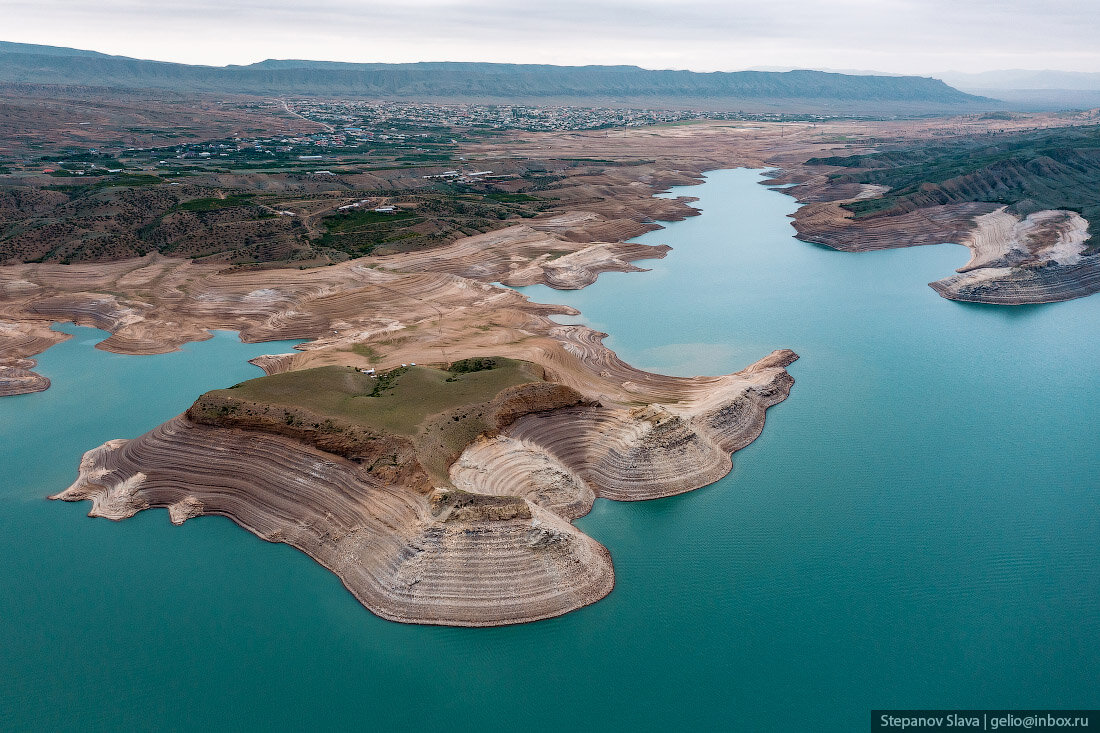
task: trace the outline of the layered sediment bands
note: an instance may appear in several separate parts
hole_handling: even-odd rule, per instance
[[[19,362],[7,364],[0,362],[0,397],[44,391],[50,386],[50,379],[29,370],[36,363],[32,360],[20,360]]]
[[[978,203],[954,204],[927,208],[895,216],[857,219],[839,205],[851,199],[826,203],[808,203],[796,212],[794,222],[799,239],[847,252],[857,252],[962,241],[974,227],[973,218],[998,208],[993,204]]]
[[[661,406],[652,405],[631,410],[603,408],[573,410],[522,419],[507,431],[507,436],[541,447],[562,464],[570,468],[599,496],[619,500],[649,499],[681,493],[712,483],[728,473],[731,465],[729,455],[723,453],[699,431],[693,429],[687,420]]]
[[[495,478],[501,485],[525,485],[524,496],[540,496],[539,477],[546,477],[544,505],[566,504],[573,511],[587,501],[588,489],[595,496],[619,500],[644,500],[673,495],[705,486],[728,474],[731,464],[730,454],[751,442],[762,431],[766,409],[786,398],[794,381],[784,369],[797,356],[782,350],[743,371],[711,383],[705,390],[698,381],[680,383],[681,400],[674,404],[653,403],[636,407],[595,405],[577,407],[521,417],[490,444],[479,443],[469,448],[452,470],[452,477],[462,481],[480,460],[492,460],[504,475]]]
[[[542,283],[556,289],[579,289],[594,283],[600,273],[612,271],[623,272],[637,272],[645,270],[633,264],[635,260],[663,258],[671,248],[663,245],[657,246],[624,243],[616,244],[598,243],[555,259],[548,255],[525,267],[514,269],[500,279],[503,284],[513,287],[520,287]]]
[[[0,321],[0,397],[38,392],[47,389],[50,385],[49,379],[32,371],[37,364],[35,359],[21,358],[21,354],[36,353],[68,337],[68,335],[61,332],[49,330],[44,324],[12,323]]]
[[[25,359],[69,338],[68,334],[50,329],[48,323],[37,323],[32,321],[12,322],[0,320],[0,362],[12,366],[30,368],[34,366],[33,360]]]
[[[1086,218],[1100,215],[1096,205],[1096,150],[1089,133],[1072,125],[1038,134],[1015,126],[981,133],[957,119],[931,135],[887,136],[848,146],[839,154],[804,157],[788,152],[779,157],[784,168],[768,182],[795,184],[787,191],[805,205],[793,215],[799,238],[849,252],[952,242],[971,248],[971,260],[954,275],[930,284],[942,297],[998,304],[1042,303],[1077,298],[1099,291],[1100,248]]]
[[[1068,265],[1050,261],[1025,266],[998,268],[986,268],[965,274],[959,274],[929,284],[942,297],[954,300],[1009,305],[1046,303],[1069,300],[1100,292],[1100,256],[1093,256]]]
[[[410,337],[397,333],[433,321],[437,345],[431,361],[448,361],[447,345],[459,339],[487,340],[471,330],[471,324],[522,322],[542,314],[569,312],[569,308],[531,305],[520,295],[491,286],[489,282],[519,271],[524,282],[551,282],[560,287],[579,287],[594,280],[599,271],[639,269],[629,263],[632,259],[663,256],[667,248],[628,244],[579,245],[527,227],[514,227],[491,234],[501,242],[498,256],[460,242],[437,253],[358,260],[313,270],[283,269],[258,272],[222,272],[218,267],[155,256],[105,265],[21,265],[0,269],[0,286],[27,283],[31,286],[8,287],[0,301],[0,323],[50,333],[47,326],[54,321],[69,321],[110,331],[112,335],[96,348],[123,353],[148,354],[176,350],[184,343],[210,338],[209,329],[238,330],[243,340],[313,339],[307,350],[345,349],[368,340],[396,342]],[[0,327],[0,356],[28,357],[64,337],[8,338]],[[294,358],[264,364],[273,370],[297,367]],[[506,332],[495,341],[514,340]]]
[[[670,248],[632,243],[591,241],[593,230],[603,223],[602,217],[588,212],[576,212],[573,216],[555,217],[540,224],[537,219],[530,225],[519,225],[459,240],[451,244],[422,252],[400,254],[374,258],[379,267],[397,272],[446,272],[482,281],[498,281],[511,286],[545,284],[558,289],[578,289],[593,283],[602,271],[639,271],[631,264],[632,260],[662,258]],[[556,233],[561,228],[568,236]]]
[[[511,437],[499,436],[494,438],[483,437],[465,450],[449,471],[451,480],[457,488],[499,496],[517,496],[522,497],[570,521],[590,512],[596,494],[587,483],[540,445]]]
[[[565,613],[604,597],[615,584],[608,551],[558,516],[520,498],[485,496],[452,490],[425,495],[379,482],[359,465],[280,436],[196,425],[182,416],[134,440],[111,442],[85,455],[78,480],[69,489],[51,498],[93,501],[92,515],[121,519],[148,507],[167,507],[174,522],[202,514],[224,515],[268,541],[284,542],[302,550],[338,575],[350,591],[372,612],[394,621],[470,626],[483,626],[532,621]]]
[[[483,626],[525,622],[562,614],[604,597],[615,584],[608,551],[569,523],[590,510],[595,498],[643,500],[685,492],[713,482],[731,470],[730,452],[750,442],[761,431],[767,407],[785,399],[793,382],[785,369],[797,355],[780,350],[742,371],[722,377],[678,378],[644,374],[601,352],[598,334],[588,337],[590,355],[607,368],[594,379],[606,386],[603,403],[561,383],[537,381],[503,388],[489,401],[443,412],[422,422],[418,435],[407,437],[336,424],[301,409],[240,401],[227,390],[204,396],[185,414],[134,440],[110,442],[85,454],[76,483],[52,499],[93,501],[91,515],[121,520],[149,507],[165,507],[176,524],[203,514],[223,514],[266,540],[290,543],[332,570],[367,608],[388,619],[417,623]],[[448,426],[473,417],[483,432],[468,438],[461,453],[447,458],[443,474],[424,468],[445,446],[429,445],[441,419]],[[642,393],[645,384],[659,401],[634,402]],[[630,387],[613,384],[625,376]]]
[[[1074,211],[1042,210],[1022,218],[1007,211],[1005,206],[980,202],[934,206],[898,214],[855,219],[842,205],[849,202],[882,195],[882,187],[865,186],[855,196],[831,201],[827,197],[853,193],[852,183],[832,187],[825,176],[815,176],[803,181],[792,192],[805,204],[794,215],[798,238],[845,251],[854,252],[952,242],[963,244],[971,250],[971,259],[952,276],[929,284],[938,294],[949,299],[1007,305],[1063,301],[1100,292],[1100,254],[1085,255],[1085,243],[1088,238],[1088,222]]]
[[[971,260],[953,276],[930,284],[943,297],[957,300],[1011,305],[1063,301],[1100,292],[1100,254],[1085,255],[1089,223],[1075,211],[1043,210],[1021,219],[1002,208],[976,219],[976,227],[962,243],[972,250]]]
[[[396,332],[425,319],[440,319],[445,312],[481,310],[483,323],[489,311],[511,305],[531,312],[561,312],[561,308],[528,306],[523,298],[483,283],[442,272],[395,274],[373,269],[361,261],[312,270],[270,270],[261,272],[220,272],[218,267],[153,256],[110,265],[22,265],[0,269],[0,283],[34,281],[35,286],[0,298],[0,324],[22,329],[17,339],[0,327],[0,356],[27,357],[63,338],[64,334],[43,337],[52,321],[69,321],[110,330],[113,335],[96,348],[126,353],[161,353],[177,349],[182,343],[209,338],[209,329],[239,330],[243,340],[256,341],[290,338],[314,338],[311,348],[346,345]],[[92,287],[121,292],[133,287],[130,297],[93,292]],[[134,273],[144,273],[145,279],[134,280]]]
[[[523,359],[543,367],[546,392],[502,395],[470,420],[471,431],[422,431],[390,449],[387,463],[370,436],[321,437],[304,428],[324,421],[305,414],[223,421],[209,414],[180,417],[138,439],[110,443],[86,455],[78,481],[55,498],[93,501],[92,514],[120,519],[147,507],[166,507],[174,523],[205,514],[225,515],[266,540],[290,543],[335,572],[362,603],[386,619],[434,624],[495,625],[552,617],[595,601],[610,591],[615,580],[607,551],[568,522],[588,512],[596,497],[636,501],[679,493],[711,483],[731,470],[730,454],[761,432],[767,407],[785,398],[792,383],[784,368],[797,356],[783,350],[734,375],[679,378],[641,372],[618,359],[591,328],[554,324],[548,316],[568,308],[538,305],[492,282],[539,283],[578,288],[608,269],[635,269],[634,260],[664,255],[668,249],[615,242],[614,236],[656,229],[655,220],[674,220],[698,213],[683,200],[651,197],[667,185],[697,182],[699,171],[722,166],[741,139],[783,140],[781,135],[725,126],[702,132],[686,129],[574,136],[564,142],[586,155],[594,139],[620,149],[607,155],[620,161],[598,174],[571,176],[548,192],[564,211],[427,251],[371,257],[313,270],[221,271],[210,265],[152,257],[95,270],[33,264],[0,272],[0,284],[16,277],[35,286],[0,302],[0,315],[45,321],[75,310],[79,318],[117,328],[104,348],[173,348],[214,328],[237,329],[244,339],[313,338],[295,354],[261,360],[268,372],[330,366],[386,369],[407,362],[431,364],[484,355]],[[702,143],[705,148],[682,165],[639,160],[639,151],[671,159]],[[463,415],[442,410],[417,427],[461,426]],[[445,471],[423,463],[428,452],[442,456]],[[738,162],[759,164],[759,156],[738,154]]]
[[[284,353],[282,354],[276,354],[262,355],[249,360],[249,362],[263,370],[268,375],[283,373],[290,370],[291,365],[294,358],[298,354],[292,353]]]

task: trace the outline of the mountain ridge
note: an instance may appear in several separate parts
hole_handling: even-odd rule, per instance
[[[858,76],[808,70],[781,72],[750,71],[705,73],[679,70],[649,70],[634,66],[562,66],[476,62],[427,62],[396,64],[269,59],[244,66],[201,66],[106,55],[92,51],[0,42],[0,83],[79,84],[133,88],[157,88],[178,91],[273,95],[449,98],[454,99],[534,99],[567,98],[583,99],[750,100],[780,99],[843,102],[919,104],[963,108],[989,101],[960,91],[935,78],[911,76]]]

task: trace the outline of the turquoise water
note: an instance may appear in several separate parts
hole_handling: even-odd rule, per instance
[[[1100,707],[1100,368],[1100,299],[1009,309],[943,301],[925,285],[966,262],[966,249],[951,245],[852,255],[795,241],[788,218],[793,199],[759,185],[758,172],[713,172],[705,185],[673,192],[699,197],[704,214],[641,238],[676,248],[647,274],[608,274],[582,292],[526,289],[535,300],[575,304],[588,322],[615,335],[607,342],[632,364],[682,374],[733,371],[781,346],[799,351],[791,399],[771,410],[763,437],[736,456],[732,476],[688,495],[634,505],[601,501],[579,525],[611,549],[619,582],[609,598],[565,617],[518,627],[474,630],[404,626],[374,618],[345,592],[335,577],[289,547],[265,543],[221,518],[204,517],[174,528],[161,510],[118,523],[85,518],[87,506],[43,501],[72,480],[80,453],[108,438],[133,436],[182,410],[200,392],[259,373],[243,360],[286,345],[243,345],[227,334],[164,357],[121,357],[91,350],[92,330],[41,355],[41,371],[56,381],[45,394],[0,400],[0,551],[5,560],[0,593],[0,729],[305,727],[469,731],[524,729],[827,731],[867,730],[870,709],[880,707]]]

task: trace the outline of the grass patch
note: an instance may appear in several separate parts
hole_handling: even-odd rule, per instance
[[[94,188],[121,187],[136,187],[162,184],[164,180],[158,176],[147,174],[130,174],[124,173],[116,176],[104,179],[99,181],[94,184]]]
[[[228,390],[219,390],[209,393],[257,403],[304,408],[315,414],[338,421],[347,421],[374,429],[409,436],[416,435],[428,418],[460,407],[487,402],[502,390],[508,387],[542,380],[539,368],[524,361],[493,357],[493,366],[462,374],[455,380],[456,373],[422,366],[400,367],[373,378],[348,367],[323,367],[263,377],[242,383]]]
[[[536,197],[521,193],[514,193],[493,192],[485,194],[485,198],[489,200],[501,203],[521,203],[536,202],[540,200]]]
[[[177,210],[201,213],[215,211],[221,209],[250,205],[253,198],[252,194],[230,194],[223,198],[212,197],[195,199],[179,204]]]
[[[356,232],[364,228],[379,224],[387,224],[415,218],[415,214],[408,211],[400,210],[389,213],[376,212],[371,210],[354,209],[338,213],[324,218],[324,222],[329,232],[340,234]]]
[[[351,349],[353,353],[364,357],[372,364],[376,364],[380,362],[383,356],[372,346],[368,344],[354,344]]]

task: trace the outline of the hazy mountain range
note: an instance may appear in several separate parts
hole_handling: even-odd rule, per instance
[[[962,92],[936,79],[915,76],[855,75],[806,70],[721,72],[659,71],[630,66],[564,66],[482,63],[416,63],[406,64],[350,63],[301,60],[269,60],[244,66],[214,67],[142,60],[68,48],[0,42],[0,82],[102,86],[120,88],[271,95],[332,95],[377,98],[410,98],[501,101],[582,100],[592,103],[671,103],[735,108],[743,102],[782,102],[792,108],[823,107],[944,111],[989,108],[991,100]]]
[[[1058,71],[1054,70],[1021,70],[1020,69],[972,73],[949,71],[932,75],[956,87],[970,89],[1015,89],[1100,91],[1100,73]]]
[[[1020,109],[1090,109],[1100,107],[1100,73],[1050,70],[1030,70],[1015,69],[977,72],[943,71],[928,75],[967,93],[1010,102],[1007,106]],[[849,75],[899,76],[886,72],[857,69],[830,69],[820,70]],[[762,71],[788,71],[793,67],[761,66],[754,69]]]
[[[1100,108],[1100,73],[1074,72],[1051,70],[1021,70],[1017,69],[974,73],[950,71],[932,75],[968,92],[1002,99],[1024,107],[1045,108]]]

